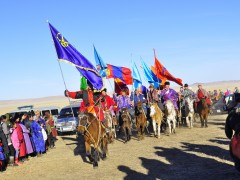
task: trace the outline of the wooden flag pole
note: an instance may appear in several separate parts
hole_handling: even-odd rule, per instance
[[[62,69],[61,65],[58,59],[57,57],[57,59],[59,66],[62,78],[62,79],[64,83],[65,88],[67,91],[67,88],[65,80]],[[73,110],[69,96],[67,96],[69,103],[73,116],[74,118],[74,114]],[[57,55],[57,52],[53,41],[54,50],[55,49],[56,53]],[[49,23],[49,21],[47,20],[48,25]],[[51,36],[52,38],[52,33]]]

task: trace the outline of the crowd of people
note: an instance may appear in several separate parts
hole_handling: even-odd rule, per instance
[[[119,94],[114,93],[111,98],[107,93],[105,88],[99,93],[95,93],[92,87],[90,86],[85,90],[74,92],[65,91],[65,96],[75,99],[83,99],[80,108],[80,112],[92,112],[96,114],[100,121],[104,122],[104,109],[109,109],[113,116],[116,116],[118,121],[119,126],[121,126],[121,114],[123,108],[127,108],[134,124],[135,109],[138,101],[142,102],[143,108],[145,113],[148,118],[150,113],[149,106],[150,103],[156,103],[163,112],[165,104],[169,99],[173,104],[177,114],[184,110],[186,103],[186,99],[189,98],[195,101],[195,107],[197,107],[197,103],[204,98],[209,106],[223,96],[231,95],[231,92],[228,88],[226,92],[214,90],[213,92],[205,90],[200,83],[198,89],[195,93],[186,83],[178,92],[171,88],[170,87],[170,82],[166,81],[165,84],[156,88],[151,84],[146,92],[141,92],[139,88],[132,92],[131,93],[127,87],[122,88]],[[4,170],[9,166],[16,166],[21,165],[24,161],[28,161],[29,157],[41,157],[48,150],[55,147],[55,143],[57,134],[52,117],[48,111],[42,116],[41,116],[39,111],[28,114],[27,113],[21,114],[15,114],[12,118],[3,114],[0,118],[0,171]],[[235,88],[234,92],[239,92],[238,88]]]
[[[13,117],[8,114],[0,116],[0,172],[4,171],[10,166],[17,166],[21,165],[26,161],[33,157],[40,157],[46,153],[50,149],[55,148],[55,142],[57,139],[57,133],[52,116],[51,116],[49,111],[45,112],[45,113],[42,117],[39,110],[31,113],[22,113],[24,114],[15,113]]]
[[[213,103],[216,102],[224,96],[228,96],[234,93],[238,93],[240,92],[238,88],[239,87],[235,87],[233,91],[231,91],[228,87],[227,90],[225,92],[220,89],[218,90],[215,89],[214,91],[208,91],[208,92]]]

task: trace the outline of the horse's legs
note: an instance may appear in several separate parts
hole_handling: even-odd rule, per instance
[[[89,145],[86,141],[85,143],[86,151],[86,155],[89,159],[90,162],[93,162],[94,160],[91,155],[91,148],[90,143]]]
[[[172,123],[173,121],[173,133],[176,133],[176,119],[173,119]]]
[[[189,128],[190,128],[189,115],[185,117],[188,129]]]
[[[94,167],[98,167],[98,163],[99,155],[97,148],[94,148],[94,154],[93,152],[94,156],[93,167],[96,168]]]
[[[130,125],[127,129],[128,133],[128,137],[127,135],[128,139],[126,140],[130,141],[132,135],[131,128],[131,123]]]
[[[201,126],[203,129],[204,125],[204,120],[202,115],[200,114],[199,114],[201,122]]]
[[[106,159],[107,149],[108,151],[107,144],[108,146],[108,141],[106,136],[104,136],[101,143],[102,143],[101,147],[102,155],[102,159],[105,160]]]
[[[154,136],[158,135],[156,133],[156,122],[154,118],[152,121],[154,133]],[[159,127],[159,129],[160,129],[160,128]]]
[[[208,126],[207,124],[208,122],[207,118],[208,120],[208,115],[207,114],[204,116],[205,120],[205,126],[207,129]]]
[[[158,132],[157,137],[160,138],[160,131],[161,121],[157,124],[158,128]],[[155,125],[156,127],[156,124]]]
[[[127,129],[124,125],[123,127],[124,135],[124,143],[128,142],[127,141]]]
[[[167,119],[167,122],[169,130],[169,136],[171,134],[171,130],[172,130],[170,119]]]

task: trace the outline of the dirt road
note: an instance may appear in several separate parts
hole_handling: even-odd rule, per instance
[[[47,154],[39,158],[33,158],[19,167],[11,167],[5,172],[0,174],[0,179],[64,179],[124,179],[205,179],[240,179],[240,175],[235,170],[231,159],[229,155],[228,148],[229,140],[225,138],[224,129],[224,124],[226,116],[211,116],[209,122],[209,128],[200,128],[199,122],[196,122],[193,129],[183,128],[178,128],[176,134],[169,136],[162,134],[160,139],[148,136],[142,141],[138,141],[134,137],[129,143],[125,144],[120,140],[116,140],[114,143],[109,145],[109,153],[107,161],[100,161],[98,169],[93,169],[91,164],[84,161],[84,149],[77,139],[75,135],[68,135],[60,137],[57,143],[57,148],[49,151]]]

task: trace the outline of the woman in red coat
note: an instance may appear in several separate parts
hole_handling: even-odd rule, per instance
[[[16,129],[17,133],[20,143],[19,157],[23,160],[26,155],[26,145],[24,140],[23,131],[20,125],[19,126],[19,122],[20,118],[17,114],[14,119],[15,119],[16,123]]]

